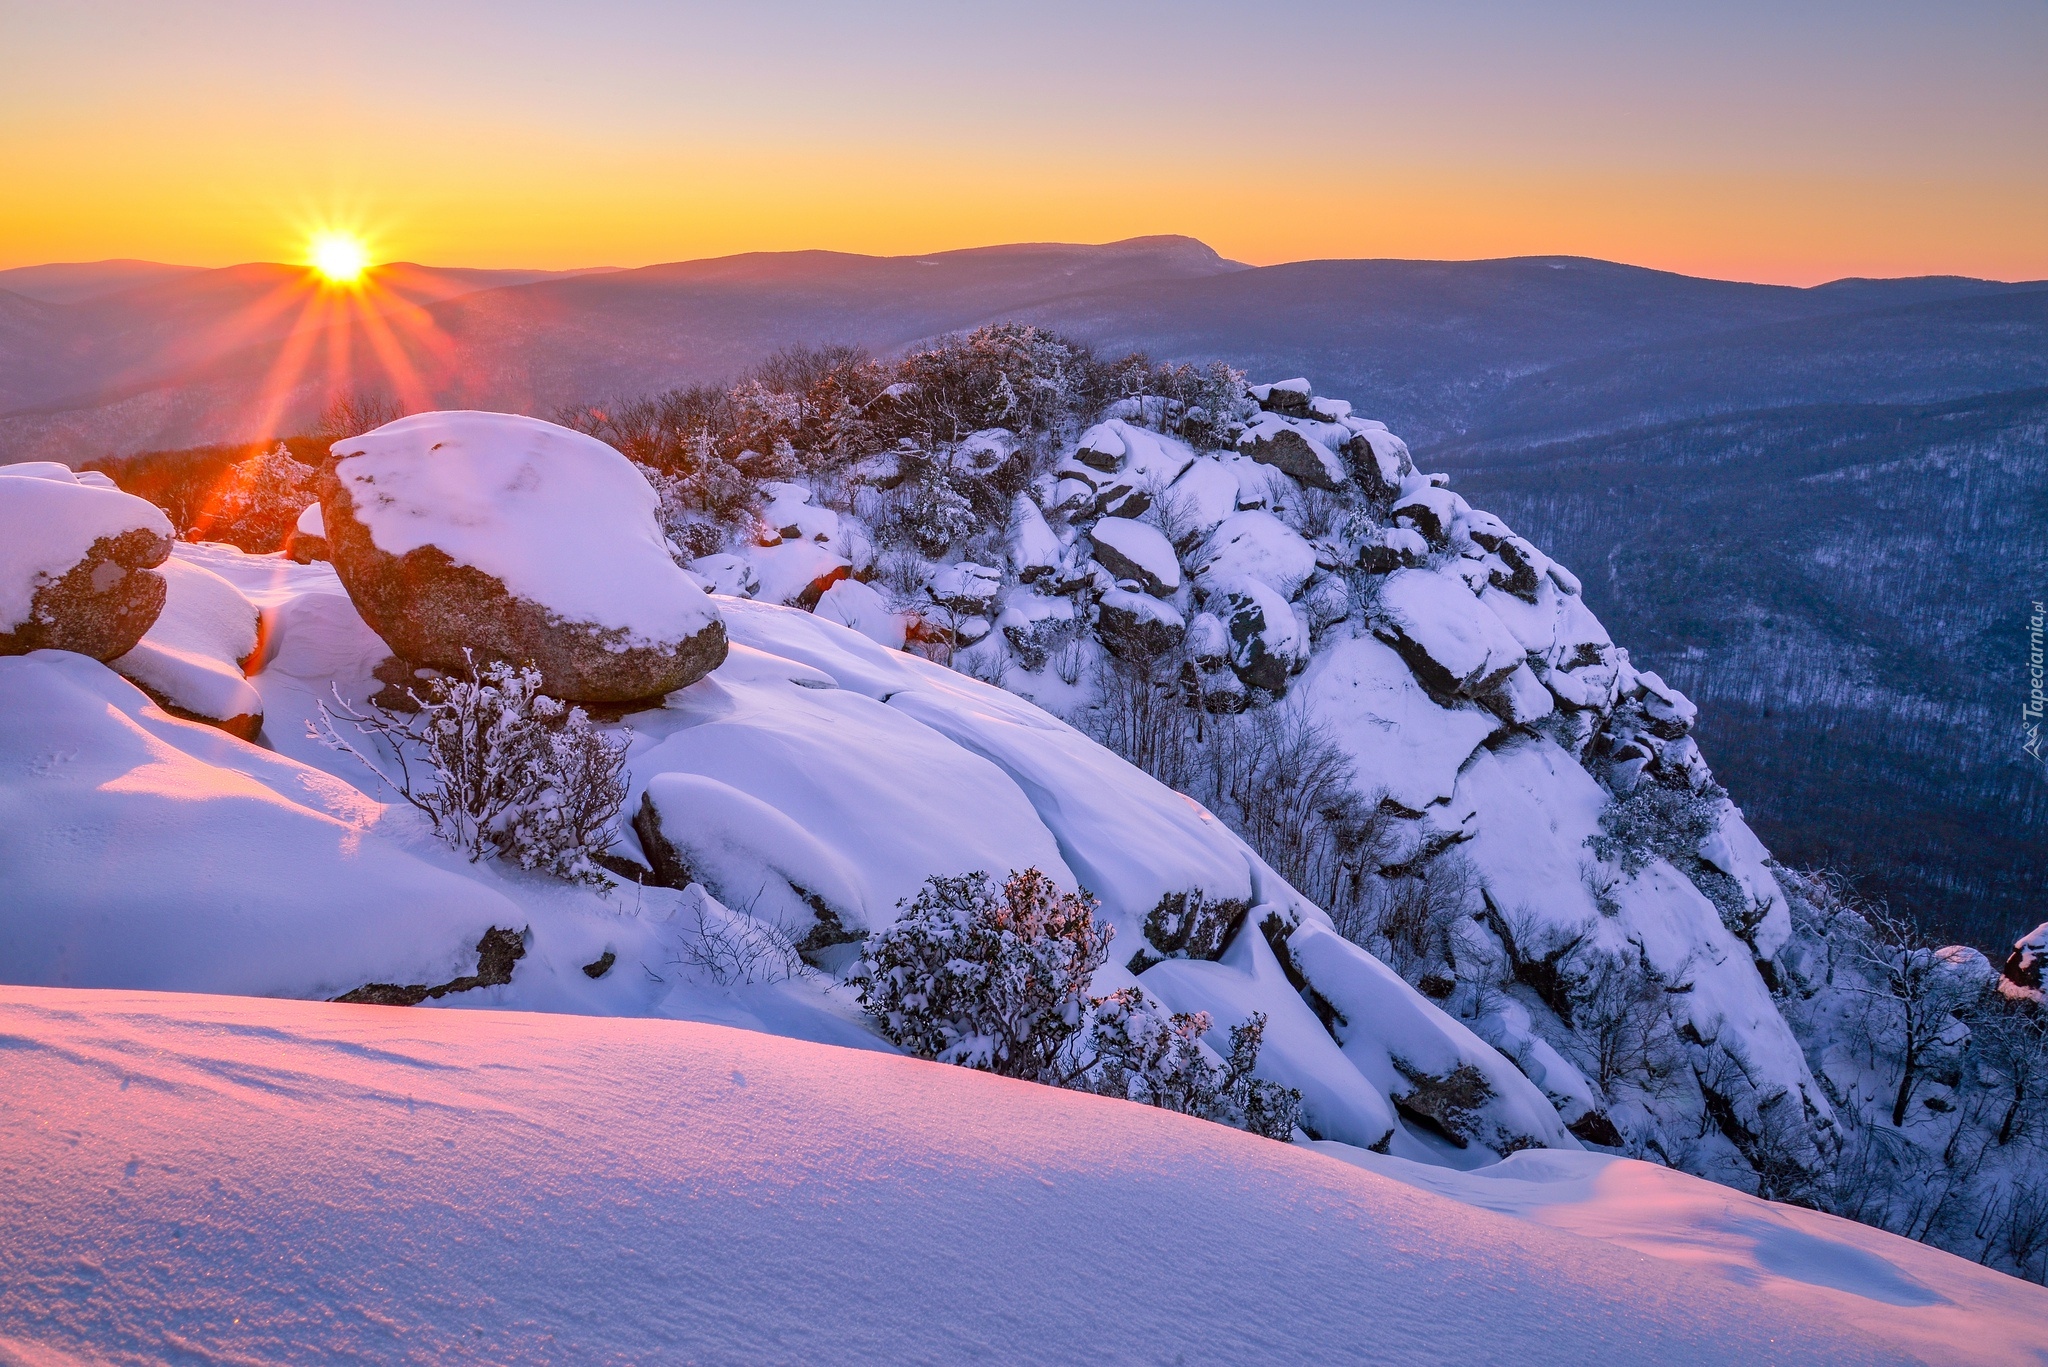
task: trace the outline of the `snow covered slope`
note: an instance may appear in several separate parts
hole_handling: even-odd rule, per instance
[[[1811,1214],[1789,1214],[1683,1176],[1589,1155],[1523,1154],[1480,1179],[1327,1147],[1351,1162],[1151,1109],[931,1064],[698,1025],[496,1013],[412,1012],[284,1001],[0,988],[8,1104],[0,1112],[0,1360],[44,1364],[186,1361],[1206,1362],[1827,1363],[2040,1361],[2048,1292],[1902,1240]]]

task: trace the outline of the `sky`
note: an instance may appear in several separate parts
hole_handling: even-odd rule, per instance
[[[0,0],[0,267],[125,256],[200,265],[302,259],[316,230],[359,232],[377,259],[475,266],[630,266],[756,250],[819,248],[895,255],[1033,239],[1092,242],[1184,232],[1248,263],[1331,257],[1469,258],[1565,252],[1726,278],[1808,284],[1843,276],[1954,273],[2009,279],[2048,278],[2048,6],[2041,0],[1480,3],[1209,3],[731,0],[263,3]]]

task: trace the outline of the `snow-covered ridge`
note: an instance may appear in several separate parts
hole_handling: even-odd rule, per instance
[[[1000,535],[969,536],[910,571],[879,556],[876,520],[917,518],[922,504],[861,487],[893,489],[901,461],[886,457],[857,468],[814,536],[753,541],[701,565],[769,600],[778,586],[850,575],[897,583],[894,617],[868,609],[855,624],[879,641],[938,639],[952,664],[1090,725],[1107,704],[1096,677],[1105,665],[1152,671],[1154,691],[1182,690],[1209,714],[1288,708],[1322,731],[1348,759],[1356,787],[1392,819],[1393,838],[1359,878],[1467,866],[1477,886],[1411,980],[1520,1066],[1582,1137],[1702,1168],[1742,1173],[1764,1141],[1822,1162],[1836,1140],[1831,1107],[1771,995],[1791,917],[1763,847],[1719,788],[1690,733],[1696,709],[1654,673],[1637,669],[1584,603],[1578,578],[1498,518],[1471,506],[1385,428],[1299,379],[1251,387],[1239,422],[1217,425],[1232,445],[1202,450],[1174,433],[1182,411],[1156,396],[1127,399],[1047,453]],[[1590,1017],[1616,1013],[1653,1016],[1665,1048],[1652,1085],[1606,1075],[1580,1050]],[[980,476],[982,452],[1015,450],[1018,436],[998,428],[923,457],[962,487]],[[774,506],[815,508],[831,494],[783,484]],[[1201,970],[1166,963],[1143,975],[1160,988]],[[1179,987],[1187,1007],[1223,1005]]]

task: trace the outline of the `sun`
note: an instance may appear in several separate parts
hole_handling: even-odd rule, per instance
[[[346,235],[329,233],[316,236],[311,243],[309,258],[311,266],[328,281],[335,284],[352,285],[360,280],[369,263],[366,249],[359,240]]]

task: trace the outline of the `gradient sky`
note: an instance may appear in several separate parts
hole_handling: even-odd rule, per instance
[[[972,3],[592,0],[575,3],[155,3],[0,0],[0,266],[126,256],[208,265],[301,258],[310,229],[334,224],[364,231],[378,258],[483,266],[635,265],[750,250],[813,247],[897,254],[1020,240],[1094,241],[1180,231],[1253,263],[1328,256],[1470,257],[1569,252],[1723,277],[1807,283],[1848,275],[1959,273],[2010,279],[2048,277],[2048,5],[2039,0],[1464,3]]]

